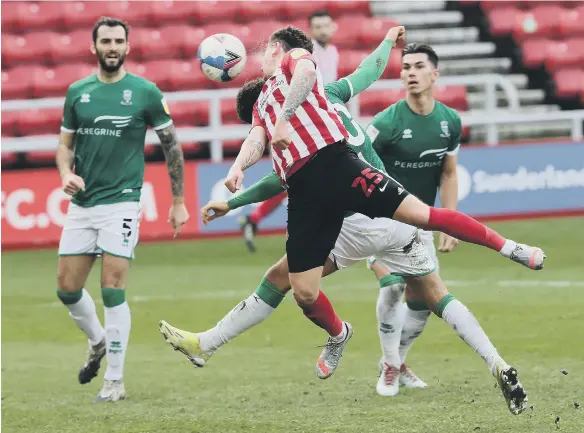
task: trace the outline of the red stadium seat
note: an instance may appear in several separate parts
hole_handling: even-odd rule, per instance
[[[281,0],[280,2],[282,16],[286,19],[302,18],[307,19],[313,12],[322,11],[327,11],[330,2],[321,0],[311,1]]]
[[[40,63],[49,54],[50,48],[50,41],[58,34],[51,32],[35,32],[21,36],[7,35],[2,34],[2,61],[3,65],[12,65],[20,63]]]
[[[382,78],[387,79],[395,79],[400,77],[401,68],[402,62],[401,58],[402,54],[402,49],[392,49],[388,63],[382,75]]]
[[[190,127],[201,124],[198,118],[196,117],[201,110],[197,107],[198,103],[191,101],[175,101],[169,103],[169,108],[174,124],[178,126],[186,126]]]
[[[584,69],[575,68],[573,69],[565,69],[555,72],[553,76],[556,96],[563,97],[570,97],[579,96],[584,90]]]
[[[480,1],[480,3],[481,7],[484,11],[489,12],[494,9],[496,9],[508,7],[519,7],[519,1],[515,0],[487,1],[482,0],[484,1]]]
[[[64,96],[69,86],[76,81],[94,73],[94,68],[86,64],[66,64],[51,68],[41,68],[36,71],[32,83],[33,87],[32,89],[34,98],[35,97]]]
[[[523,59],[523,63],[526,67],[531,68],[536,68],[541,66],[544,62],[547,57],[550,46],[553,46],[554,43],[546,39],[530,39],[522,42],[521,48]]]
[[[333,43],[340,49],[346,48],[355,49],[364,48],[360,43],[359,37],[362,28],[365,28],[370,19],[363,16],[353,16],[349,15],[347,16],[341,17],[335,21],[336,30],[333,36]],[[342,29],[351,29],[351,31],[347,31]]]
[[[289,25],[297,28],[307,33],[308,34],[310,34],[310,30],[309,23],[307,18],[297,18],[299,19],[292,20],[285,22]]]
[[[50,109],[32,109],[19,112],[20,116],[16,123],[16,127],[19,135],[32,135],[55,134],[59,133],[63,112],[63,108],[54,108]]]
[[[158,86],[160,90],[167,91],[170,87],[170,76],[168,68],[168,61],[163,59],[161,60],[155,60],[147,62],[142,62],[141,74],[139,74],[148,80],[154,82]]]
[[[236,17],[237,21],[250,22],[257,20],[266,21],[282,15],[282,3],[278,1],[249,0],[248,0],[239,3]]]
[[[328,11],[332,16],[337,17],[343,15],[371,15],[370,2],[366,0],[348,0],[346,1],[330,1]]]
[[[198,60],[194,59],[189,61],[173,61],[168,64],[169,73],[168,77],[169,83],[169,88],[176,91],[181,90],[187,90],[211,88],[215,87],[213,83],[204,76],[200,68],[200,64]]]
[[[210,82],[203,74],[198,60],[194,59],[189,61],[178,60],[176,61],[168,61],[168,81],[169,89],[174,91],[198,89],[204,89]]]
[[[44,70],[44,68],[37,65],[31,66],[21,66],[2,71],[2,99],[5,100],[27,98],[33,97],[33,80],[39,71]]]
[[[269,20],[270,21],[262,21],[252,22],[248,24],[250,34],[252,35],[251,44],[246,46],[248,54],[256,52],[263,51],[269,38],[275,31],[280,29],[286,25],[281,22]]]
[[[181,143],[181,147],[183,151],[183,153],[187,156],[193,156],[197,154],[201,150],[201,146],[200,143],[196,142],[189,142],[185,143]]]
[[[19,30],[17,24],[18,14],[18,10],[20,7],[20,3],[14,2],[1,2],[1,22],[3,37],[6,32],[11,32]]]
[[[468,107],[467,96],[467,90],[465,86],[451,86],[447,87],[439,86],[435,86],[435,99],[451,107],[460,111],[466,111]]]
[[[92,39],[90,32],[86,30],[79,30],[66,34],[56,34],[52,35],[49,41],[48,56],[52,64],[60,64],[64,62],[78,62],[83,61],[92,62],[96,62],[96,56],[90,50]]]
[[[101,16],[109,16],[118,18],[128,22],[132,26],[145,25],[149,23],[151,8],[150,2],[136,1],[108,1],[104,2],[100,2],[102,9],[101,14],[95,18],[95,22]]]
[[[368,54],[368,52],[363,50],[346,50],[339,53],[340,59],[337,72],[338,72],[338,77],[344,77],[356,70],[359,65]]]
[[[155,144],[146,144],[144,147],[144,154],[146,158],[150,157],[155,154],[159,146]]]
[[[39,2],[21,1],[17,10],[16,21],[16,26],[22,31],[53,29],[54,30],[60,27],[62,22],[62,17],[68,5],[63,2]]]
[[[563,10],[560,16],[560,22],[559,20],[558,30],[560,34],[566,37],[574,36],[579,35],[584,35],[584,5],[576,8]]]
[[[17,135],[18,130],[17,130],[16,126],[20,115],[19,112],[13,111],[3,111],[1,118],[1,132],[2,136],[12,136]]]
[[[13,152],[7,153],[3,152],[1,156],[1,166],[2,168],[6,168],[12,166],[16,164],[18,160],[18,154]]]
[[[192,8],[192,2],[178,1],[161,0],[159,1],[146,2],[150,5],[150,20],[153,25],[158,25],[170,23],[174,23],[175,24],[189,21]]]
[[[405,89],[390,89],[392,90],[374,91],[366,91],[359,95],[360,107],[360,116],[373,116],[401,99],[405,97]]]
[[[581,66],[584,61],[584,38],[579,39],[575,38],[557,42],[549,52],[545,64],[547,71],[554,71],[561,68],[576,66]]]
[[[559,18],[563,10],[560,6],[554,5],[542,5],[534,8],[524,15],[516,24],[513,30],[513,35],[516,41],[520,41],[526,38],[537,36],[549,37],[554,35],[557,31],[559,23]]]
[[[234,1],[205,0],[205,1],[190,2],[191,8],[189,15],[196,23],[205,24],[220,21],[234,21],[238,10],[238,2]]]
[[[235,139],[233,140],[229,140],[223,141],[223,149],[225,154],[230,156],[234,156],[238,154],[241,148],[241,146],[243,142],[243,140],[239,139]]]
[[[231,99],[221,99],[221,120],[222,124],[240,124],[242,123],[239,119],[237,114],[235,100]]]
[[[43,151],[35,151],[26,153],[25,158],[28,163],[33,164],[47,165],[51,164],[55,164],[55,160],[56,152],[55,150],[47,150]],[[46,140],[49,141],[49,140],[54,141],[54,135],[46,135]]]
[[[63,26],[68,29],[85,29],[90,34],[93,26],[100,17],[104,15],[104,7],[103,2],[81,1],[75,2],[65,2],[66,6],[62,15]]]
[[[126,60],[124,63],[124,67],[126,71],[137,75],[141,75],[144,71],[144,68],[143,68],[141,63],[133,61],[134,60]]]
[[[511,33],[515,28],[518,23],[523,22],[524,12],[514,7],[504,7],[502,8],[497,8],[490,11],[488,15],[490,33],[494,36],[502,36]]]
[[[362,20],[358,29],[358,41],[367,47],[378,45],[385,37],[389,29],[390,28],[396,26],[397,24],[394,20],[390,19],[375,18],[365,21]]]
[[[182,48],[177,39],[172,37],[176,32],[170,32],[168,28],[163,29],[151,28],[138,28],[132,31],[131,51],[133,58],[142,60],[149,59],[156,59],[174,57],[180,56]]]

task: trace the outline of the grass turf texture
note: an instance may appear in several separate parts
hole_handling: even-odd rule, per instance
[[[575,408],[575,402],[584,405],[584,346],[582,336],[584,301],[583,264],[584,218],[491,224],[510,238],[542,246],[548,255],[544,271],[533,272],[482,248],[461,244],[455,253],[441,256],[442,275],[452,292],[473,311],[507,362],[517,367],[534,408],[517,417],[510,414],[483,361],[462,343],[445,323],[434,317],[408,356],[408,363],[430,387],[425,390],[403,390],[397,398],[383,398],[374,393],[380,352],[375,321],[376,281],[363,264],[328,278],[323,286],[342,318],[352,322],[356,332],[335,375],[325,382],[314,377],[315,360],[327,336],[304,318],[289,296],[270,319],[221,349],[202,370],[193,368],[184,357],[166,345],[156,329],[161,317],[178,327],[203,331],[254,290],[266,269],[284,252],[284,240],[280,237],[259,238],[257,255],[248,254],[240,239],[141,245],[132,266],[128,292],[133,324],[125,376],[128,400],[115,404],[92,404],[101,385],[105,366],[90,385],[79,386],[76,374],[84,359],[85,340],[55,296],[56,255],[54,251],[3,253],[2,283],[2,431],[9,433],[34,432],[202,432],[342,432],[447,433],[464,432],[557,432],[556,417],[562,432],[584,432],[584,408]],[[102,313],[98,272],[94,271],[87,286]]]

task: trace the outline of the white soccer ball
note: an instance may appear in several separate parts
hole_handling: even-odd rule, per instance
[[[227,82],[233,80],[243,71],[247,58],[246,50],[242,42],[236,37],[232,35],[223,33],[213,35],[208,37],[200,44],[197,56],[201,62],[201,67],[202,71],[206,77],[213,81],[220,82]]]

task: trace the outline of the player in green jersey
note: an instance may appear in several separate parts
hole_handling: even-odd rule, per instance
[[[406,97],[376,115],[367,129],[376,151],[383,161],[388,173],[426,204],[433,206],[439,189],[442,206],[448,209],[456,209],[458,192],[456,171],[458,150],[460,145],[462,129],[460,117],[455,110],[435,100],[433,96],[433,87],[439,76],[438,56],[430,46],[424,44],[410,43],[403,49],[401,78],[406,88]],[[399,351],[402,369],[409,350],[417,337],[421,334],[430,316],[430,310],[421,298],[406,287],[406,302],[403,307],[405,319]],[[368,266],[380,281],[391,275],[390,269],[372,256],[368,261]],[[434,262],[438,266],[432,231],[420,230],[420,235]],[[459,241],[444,233],[440,233],[438,249],[443,252],[453,251]],[[423,384],[414,374],[403,376],[403,380],[407,385],[412,381]]]
[[[108,365],[104,377],[104,385],[95,401],[117,401],[124,398],[123,370],[131,323],[130,311],[125,298],[126,277],[138,238],[140,212],[139,203],[145,167],[144,148],[146,130],[150,126],[155,129],[160,139],[167,163],[172,189],[173,201],[168,220],[176,237],[189,216],[184,204],[183,181],[183,154],[163,95],[154,83],[125,71],[123,64],[130,47],[128,40],[128,25],[120,20],[104,17],[94,25],[91,49],[98,59],[97,73],[73,83],[67,91],[59,143],[56,154],[56,162],[62,181],[63,190],[72,197],[60,241],[57,279],[58,285],[57,295],[69,310],[70,316],[89,339],[89,347],[87,359],[78,376],[80,384],[88,383],[97,375],[101,360],[106,355]],[[98,254],[102,256],[101,282],[105,321],[103,327],[96,313],[94,301],[84,287],[89,273]]]
[[[434,270],[434,264],[414,227],[386,218],[371,219],[358,213],[346,218],[338,239],[324,266],[323,276],[352,265],[374,253],[378,253],[381,260],[417,287],[416,293],[424,293],[435,312],[457,331],[471,347],[481,355],[500,384],[510,409],[514,414],[522,411],[527,400],[524,390],[516,377],[516,371],[505,363],[467,308],[453,313],[461,304],[450,295]],[[213,328],[196,334],[173,327],[163,320],[160,324],[160,330],[167,341],[177,350],[181,351],[194,365],[202,368],[218,348],[265,319],[274,311],[290,288],[287,257],[285,255],[279,262],[270,268],[254,293],[235,307]],[[383,169],[383,165],[374,151],[370,140],[363,129],[350,115],[344,105],[351,97],[365,89],[381,75],[389,53],[390,43],[387,39],[372,55],[365,59],[357,71],[345,78],[325,86],[326,95],[339,113],[345,127],[349,133],[348,145],[374,168]],[[377,305],[378,314],[388,319],[380,329],[380,339],[392,341],[397,359],[387,359],[395,368],[391,370],[395,384],[400,379],[399,359],[397,355],[403,317],[395,313],[400,310],[403,287],[401,277],[384,278]],[[283,190],[276,173],[271,173],[257,183],[227,202],[210,202],[201,210],[204,224],[226,214],[231,210],[253,202],[259,202],[274,196]],[[242,121],[251,123],[252,108],[260,93],[264,82],[260,79],[245,85],[238,95],[238,113]],[[385,374],[378,382],[377,390],[382,395],[396,395],[396,389],[384,385],[387,379]],[[320,374],[321,364],[317,370],[318,377],[324,379],[330,376],[336,368],[342,351],[341,347],[334,365],[325,365],[325,375]],[[388,40],[395,40],[396,34],[390,30]]]

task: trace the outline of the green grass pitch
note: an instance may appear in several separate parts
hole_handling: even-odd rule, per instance
[[[2,431],[7,433],[42,432],[75,433],[184,432],[211,433],[246,432],[279,433],[301,432],[484,433],[571,432],[584,432],[584,217],[492,224],[502,235],[543,247],[548,256],[543,272],[530,271],[478,246],[460,245],[454,253],[441,256],[441,272],[451,291],[472,310],[507,362],[518,368],[533,408],[518,416],[511,416],[483,361],[462,343],[445,323],[434,317],[413,348],[407,361],[418,375],[430,385],[427,390],[405,390],[394,398],[381,398],[375,392],[380,351],[375,321],[376,281],[363,264],[328,278],[323,286],[342,318],[353,323],[356,332],[335,375],[323,382],[314,375],[316,358],[327,336],[304,318],[290,296],[270,319],[221,349],[202,370],[193,368],[184,357],[165,344],[156,327],[162,317],[174,325],[196,331],[210,327],[231,308],[254,290],[266,269],[284,252],[284,239],[279,236],[258,239],[259,253],[249,255],[240,239],[140,245],[132,265],[128,292],[133,324],[125,372],[126,402],[97,405],[91,402],[101,386],[104,368],[92,383],[82,386],[77,383],[77,372],[84,359],[86,342],[55,295],[56,251],[33,251],[2,254]],[[101,309],[98,272],[94,271],[87,286]]]

